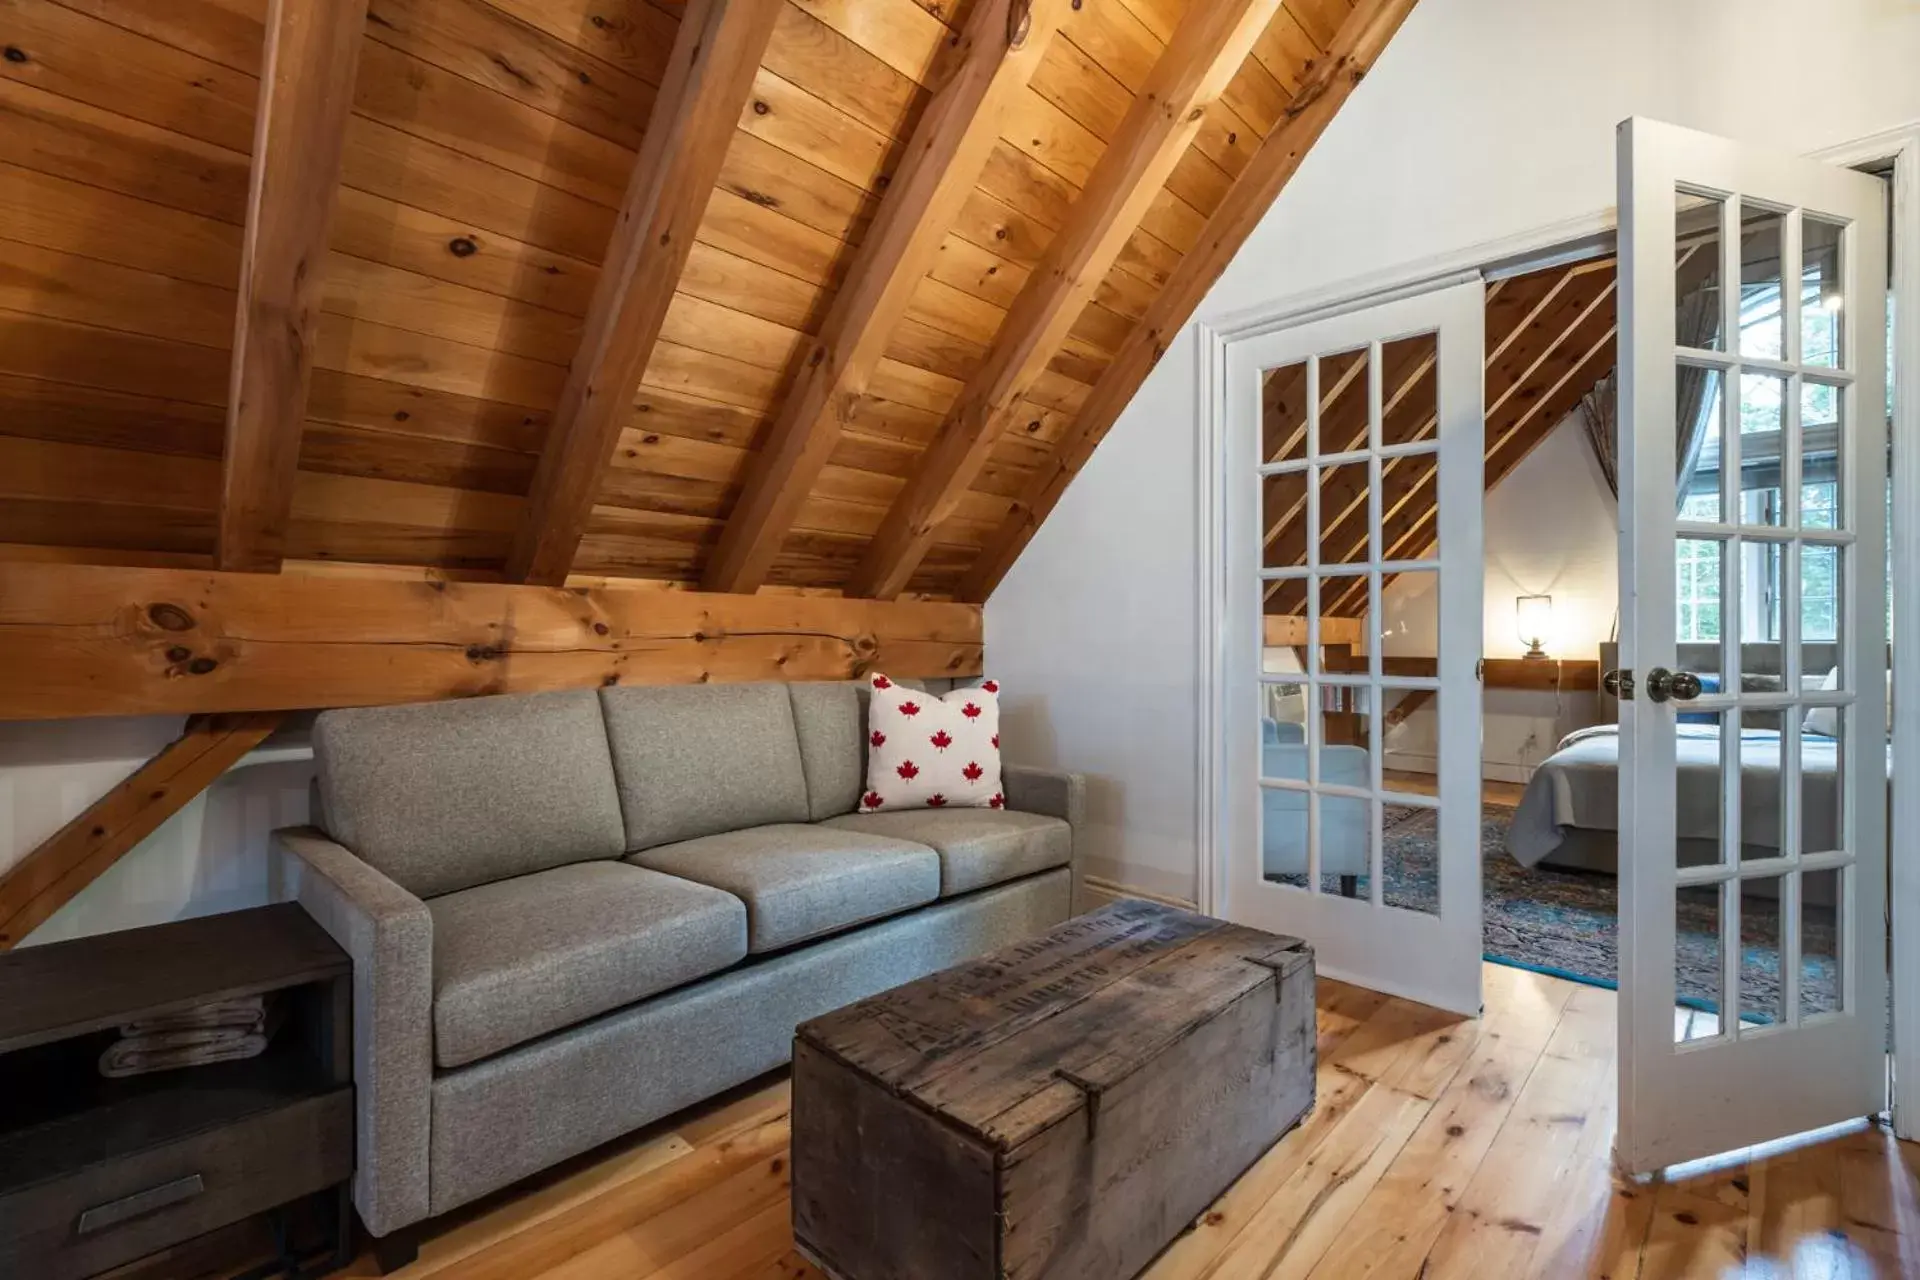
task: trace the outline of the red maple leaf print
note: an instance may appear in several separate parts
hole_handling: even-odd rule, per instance
[[[887,677],[882,674],[877,674],[872,677],[871,684],[874,689],[883,690],[891,687],[891,682]]]
[[[911,781],[920,772],[910,759],[901,763],[896,769],[897,774],[904,780]]]
[[[951,736],[942,728],[930,736],[929,742],[937,749],[944,751],[952,742]]]
[[[1002,794],[997,792],[989,800],[989,807],[995,809],[1000,809],[1004,807],[1004,799]]]
[[[870,745],[875,748],[881,747],[886,742],[886,735],[881,731],[875,730],[870,733]]]
[[[899,703],[899,710],[902,715],[909,717],[917,715],[921,709],[917,703],[910,701]]]
[[[945,806],[947,802],[943,794],[936,793],[928,798],[927,805],[936,808]]]
[[[999,687],[997,681],[991,680],[987,680],[982,683],[980,687],[984,692],[991,693],[998,693]]]
[[[883,797],[877,792],[869,791],[862,797],[862,807],[870,810],[879,808],[883,802]]]
[[[970,762],[962,771],[963,777],[970,783],[978,781],[985,772],[977,762]]]
[[[997,733],[991,737],[991,746],[997,750],[1000,746],[1000,739]]]
[[[982,712],[980,707],[972,702],[967,702],[961,710],[961,714],[970,720],[977,718]]]

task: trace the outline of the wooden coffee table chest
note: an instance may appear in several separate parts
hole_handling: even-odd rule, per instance
[[[1313,1105],[1315,1060],[1313,953],[1302,942],[1131,899],[1067,922],[1045,936],[868,999],[800,1026],[795,1041],[792,1103],[794,1232],[801,1249],[838,1280],[1119,1280],[1136,1274]]]

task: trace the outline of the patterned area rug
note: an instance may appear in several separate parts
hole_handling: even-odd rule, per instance
[[[1525,869],[1504,850],[1511,809],[1487,804],[1482,815],[1484,958],[1612,989],[1617,984],[1617,881],[1612,875],[1546,868]],[[1385,902],[1406,909],[1432,911],[1438,895],[1434,809],[1390,808],[1384,832]],[[1682,892],[1676,916],[1676,985],[1680,1005],[1717,1014],[1721,992],[1717,893],[1709,889]],[[1742,898],[1741,1015],[1745,1022],[1773,1022],[1781,1013],[1780,917],[1777,902],[1766,897]],[[1839,1007],[1834,918],[1832,909],[1808,904],[1802,908],[1802,1011],[1809,1014]],[[1327,876],[1322,892],[1341,892],[1337,877]],[[1360,876],[1354,889],[1358,897],[1368,896],[1367,876]]]

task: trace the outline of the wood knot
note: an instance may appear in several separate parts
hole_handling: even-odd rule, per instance
[[[466,653],[468,660],[475,663],[479,663],[498,660],[502,655],[501,650],[494,646],[476,644],[468,647]]]
[[[458,236],[451,239],[448,244],[448,250],[457,258],[467,258],[478,252],[478,244],[472,239],[465,236]]]
[[[755,99],[752,105],[753,112],[757,115],[764,116],[770,113],[771,109],[770,105],[763,100]]]
[[[604,636],[610,634],[610,628],[605,622],[597,622],[593,624],[593,630],[597,635]]]
[[[1031,9],[1030,0],[1014,0],[1009,7],[1007,19],[1007,38],[1010,49],[1021,49],[1024,45],[1031,31]],[[1074,8],[1079,9],[1080,0],[1074,0]]]
[[[149,606],[146,612],[149,619],[154,625],[164,630],[176,632],[192,630],[197,625],[191,613],[176,604],[161,602]]]
[[[29,59],[25,51],[14,45],[7,45],[4,50],[4,57],[7,62],[17,64],[26,63]]]
[[[196,676],[209,674],[215,670],[218,665],[217,661],[211,658],[202,656],[192,659],[187,665],[187,671],[191,674]]]
[[[184,646],[175,645],[168,648],[165,655],[168,661],[176,664],[185,662],[192,657],[191,650]]]

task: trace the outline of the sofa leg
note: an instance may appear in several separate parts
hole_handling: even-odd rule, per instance
[[[1352,875],[1340,875],[1339,880],[1339,888],[1341,896],[1351,899],[1357,897],[1357,874]]]
[[[420,1238],[418,1231],[412,1228],[403,1228],[383,1237],[373,1237],[373,1250],[375,1263],[381,1275],[388,1275],[413,1263],[418,1258]]]

